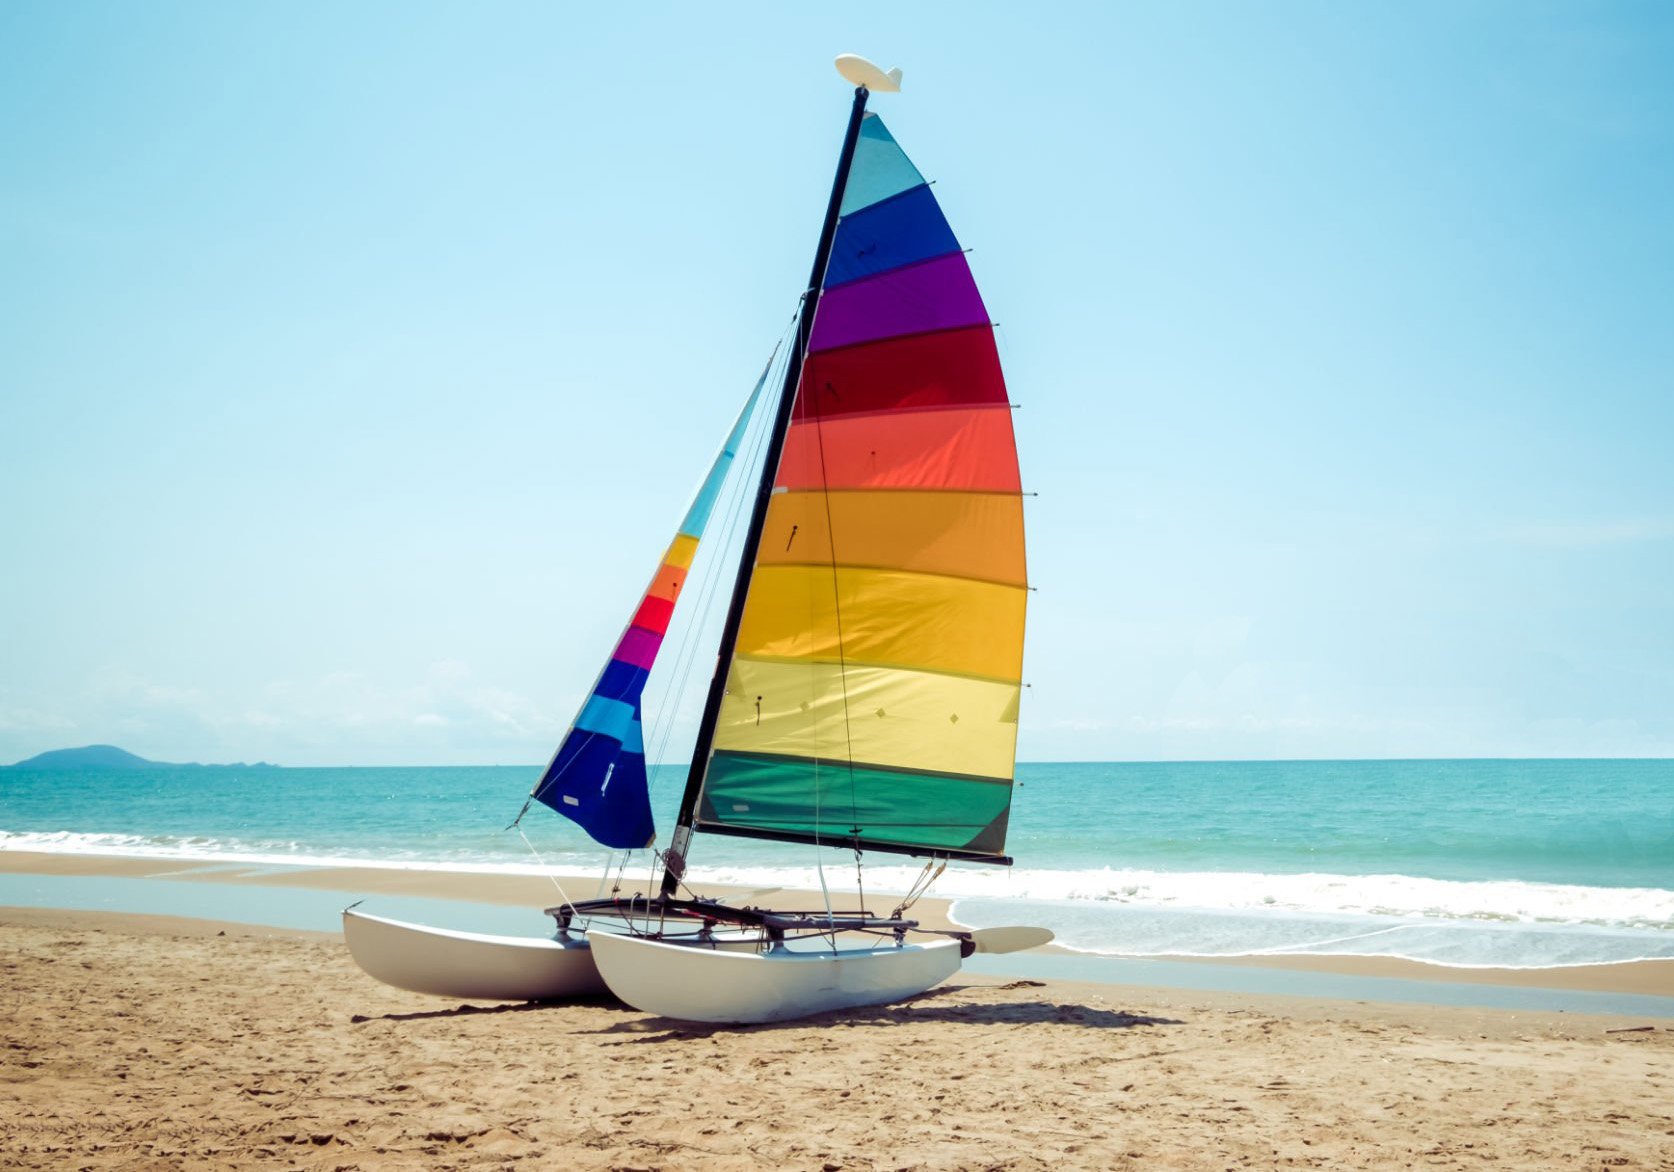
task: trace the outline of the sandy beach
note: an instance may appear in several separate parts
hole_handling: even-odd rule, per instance
[[[773,1027],[714,1028],[664,1021],[607,1001],[561,1006],[459,1005],[387,988],[360,973],[335,935],[150,916],[12,908],[0,912],[5,1020],[0,1068],[0,1166],[34,1168],[160,1168],[264,1165],[328,1169],[409,1167],[942,1169],[991,1168],[1465,1167],[1674,1169],[1674,1021],[1344,1002],[963,976],[907,1003]],[[155,860],[78,860],[58,867],[139,876],[164,870]],[[384,871],[388,885],[420,890],[436,876]],[[493,880],[478,894],[511,893],[522,881]],[[314,874],[304,881],[337,885],[344,877]]]

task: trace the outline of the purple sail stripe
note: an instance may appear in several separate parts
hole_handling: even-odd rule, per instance
[[[882,338],[987,323],[988,316],[963,253],[956,254],[917,265],[901,268],[823,292],[817,309],[809,350],[827,350]]]
[[[630,626],[622,638],[612,657],[613,660],[649,669],[654,662],[664,635],[636,626]]]

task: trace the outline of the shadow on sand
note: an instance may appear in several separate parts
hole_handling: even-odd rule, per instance
[[[512,1002],[489,1005],[464,1004],[435,1010],[369,1015],[354,1014],[349,1018],[351,1024],[360,1024],[372,1021],[390,1021],[401,1022],[451,1018],[482,1014],[508,1014],[536,1012],[574,1006],[584,1006],[627,1011],[625,1004],[606,994],[596,996],[544,1002]]]
[[[835,1011],[785,1022],[748,1025],[712,1025],[652,1016],[620,1021],[589,1033],[604,1035],[627,1035],[625,1043],[651,1043],[706,1038],[716,1034],[811,1028],[854,1027],[893,1027],[923,1022],[988,1025],[1027,1025],[1068,1024],[1091,1029],[1125,1029],[1182,1025],[1182,1021],[1074,1003],[1035,1001],[1009,1002],[950,1002],[952,996],[986,991],[983,986],[934,989],[916,997],[886,1005]]]

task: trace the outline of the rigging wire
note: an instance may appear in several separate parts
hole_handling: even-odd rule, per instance
[[[596,899],[604,896],[607,883],[611,885],[613,892],[618,891],[620,887],[622,875],[633,852],[629,850],[623,850],[619,852],[613,851],[607,858],[607,863],[601,875],[599,884],[596,894]],[[610,873],[613,862],[616,868],[616,873],[613,880]],[[618,862],[618,853],[620,857]]]
[[[675,682],[652,708],[647,722],[648,741],[655,746],[647,785],[660,769],[675,723],[675,698],[683,694],[696,658],[696,634],[711,614],[727,546],[734,540],[737,520],[745,494],[743,486],[749,478],[741,474],[759,461],[765,435],[758,403],[756,414],[745,431],[751,438],[741,443],[733,456],[744,455],[743,464],[729,471],[721,512],[724,518],[720,532],[726,535],[718,545],[715,558],[706,559],[706,577],[700,581],[696,606],[674,650]],[[516,830],[527,848],[559,892],[562,905],[573,910],[574,905],[544,859],[519,825],[534,801],[532,792],[507,830]],[[763,379],[771,378],[776,369],[782,369],[781,356],[786,354],[785,342],[795,322],[795,314],[770,353]],[[613,891],[620,891],[623,874],[635,851],[624,850],[616,867]],[[608,857],[599,880],[598,895],[602,897],[616,854],[613,850]],[[661,855],[653,849],[651,856],[653,870]],[[587,733],[589,742],[598,734]]]
[[[574,910],[574,903],[568,896],[556,875],[548,869],[548,865],[534,845],[520,828],[516,828],[519,836],[541,867],[559,894],[561,906]]]
[[[714,557],[706,559],[705,574],[699,585],[699,599],[676,647],[674,682],[662,694],[649,721],[650,741],[655,744],[652,780],[663,767],[663,755],[672,736],[677,697],[683,695],[696,659],[697,634],[711,617],[723,567],[728,563],[727,549],[733,543],[737,520],[746,497],[744,472],[756,463],[765,442],[765,430],[758,420],[770,414],[760,409],[766,404],[758,404],[757,417],[751,424],[751,439],[739,448],[746,458],[741,466],[735,464],[736,475],[729,473],[724,519],[721,531],[727,535],[716,550]],[[780,356],[788,350],[784,343],[789,331],[787,327],[776,344],[766,372],[767,379],[780,367]]]
[[[738,453],[744,457],[729,474],[720,512],[723,520],[718,531],[725,536],[712,548],[713,556],[705,559],[704,575],[700,581],[696,603],[675,649],[673,681],[663,692],[650,715],[650,741],[654,746],[651,779],[660,771],[674,729],[677,698],[685,694],[687,684],[698,657],[698,635],[713,617],[725,568],[734,560],[727,555],[738,542],[738,522],[749,494],[748,487],[756,478],[747,474],[762,462],[772,411],[764,410],[772,401],[761,403]],[[769,381],[789,362],[789,347],[785,344],[796,324],[795,313],[773,349],[765,376]],[[653,848],[651,854],[653,879],[657,863],[666,859],[665,853]],[[681,875],[680,886],[695,897]]]
[[[855,842],[857,877],[863,907],[863,885],[859,879],[858,800],[855,786],[854,757],[842,619],[842,609],[836,552],[837,538],[832,514],[824,438],[822,406],[814,390],[811,404],[820,461],[821,496],[826,522],[826,542],[831,584],[845,747],[845,765],[849,781],[851,841]],[[822,839],[823,789],[819,782],[820,756],[818,743],[814,759],[815,841]],[[826,891],[823,863],[817,853],[816,859],[822,890]],[[826,898],[828,920],[832,917],[828,892]],[[835,951],[836,943],[834,933],[831,941]]]
[[[644,721],[651,726],[647,730],[652,740],[655,740],[657,735],[657,721],[659,716],[671,707],[667,702],[669,693],[665,692],[664,701],[657,706],[656,714],[648,721]],[[784,342],[786,333],[782,331],[779,341],[776,343],[768,361],[767,368],[763,373],[762,377],[764,381],[770,374],[777,362],[778,357],[784,347]],[[511,829],[516,828],[527,813],[534,799],[534,795],[532,791],[517,815],[506,829]],[[568,739],[571,733],[575,732],[575,728],[573,722],[564,737],[560,739],[559,746],[555,751],[552,760],[547,766],[547,770],[543,771],[542,778],[544,782],[546,772],[551,770],[552,764],[556,762],[558,755],[562,750],[562,746]],[[692,633],[696,628],[695,626],[687,629],[681,640],[681,647],[677,650],[682,650],[690,646]],[[590,730],[587,730],[581,746],[584,750],[597,736],[602,735]],[[725,480],[735,486],[732,491],[737,492],[736,485],[740,479],[732,475],[732,469],[729,468],[728,473]],[[659,754],[662,747],[666,747],[667,740],[672,727],[672,719],[668,727],[663,733],[661,745],[659,748]],[[713,577],[715,566],[719,564],[719,559],[710,563],[711,577],[710,581],[713,582]],[[750,427],[756,426],[756,421],[753,417],[748,425],[746,425],[747,432]],[[683,686],[685,681],[685,677],[681,675],[680,680],[683,691]],[[572,758],[572,762],[580,757],[578,753],[577,756]],[[540,783],[537,783],[536,789],[540,789]],[[700,590],[700,603],[703,594]],[[759,450],[759,438],[756,443]],[[757,433],[759,437],[759,427],[757,427]],[[734,452],[734,460],[738,453]],[[562,776],[562,770],[560,772],[557,776]],[[741,450],[744,445],[740,444]],[[608,774],[606,783],[608,785]],[[729,520],[728,524],[733,523]],[[594,685],[597,686],[597,680]],[[678,694],[678,691],[672,694]],[[600,677],[602,680],[602,672]]]
[[[901,919],[904,915],[929,889],[945,870],[948,860],[931,857],[927,862],[901,901],[891,913],[890,919]]]

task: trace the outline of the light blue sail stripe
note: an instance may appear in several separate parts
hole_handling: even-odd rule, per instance
[[[742,440],[758,399],[765,385],[772,362],[771,357],[723,445],[679,528],[680,535],[699,537],[704,530],[716,504],[732,462],[741,446]]]
[[[633,705],[594,694],[589,697],[575,721],[575,729],[603,736],[625,744],[635,733],[638,723]]]
[[[862,124],[848,183],[845,190],[840,211],[844,216],[923,183],[924,179],[918,169],[901,149],[876,114],[868,114]]]

